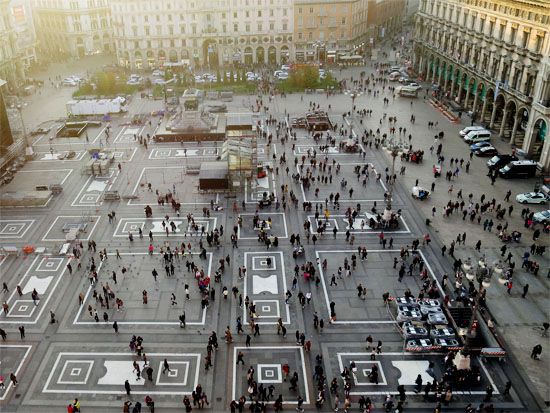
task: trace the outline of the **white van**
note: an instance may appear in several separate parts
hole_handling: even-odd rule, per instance
[[[459,135],[462,137],[466,136],[469,133],[473,131],[476,131],[485,130],[485,128],[481,126],[472,126],[464,128],[460,132],[459,130]]]
[[[471,144],[485,141],[489,141],[491,137],[491,133],[489,131],[485,130],[479,130],[475,131],[472,131],[467,134],[464,138],[465,142]]]
[[[398,81],[401,76],[401,73],[399,72],[392,72],[388,77],[389,80],[392,81]]]

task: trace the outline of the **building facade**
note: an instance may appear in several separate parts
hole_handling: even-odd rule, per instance
[[[13,21],[13,25],[16,38],[15,46],[17,53],[25,71],[32,65],[37,62],[36,49],[37,39],[34,25],[30,0],[11,0],[9,6]]]
[[[0,78],[6,81],[5,87],[9,93],[13,93],[17,88],[23,84],[25,76],[23,63],[17,49],[17,38],[12,13],[10,7],[10,0],[0,0]]]
[[[472,113],[475,120],[489,127],[496,135],[521,149],[533,159],[539,161],[545,170],[550,169],[550,145],[548,131],[550,116],[550,3],[546,0],[422,0],[415,24],[415,67],[424,78],[439,85],[444,95],[465,110]]]
[[[406,0],[369,0],[368,7],[369,9],[367,25],[368,23],[368,31],[369,43],[375,46],[377,41],[380,41],[394,33],[402,29],[404,20],[406,18],[407,6]]]
[[[332,63],[340,57],[352,56],[360,52],[366,41],[368,12],[368,0],[295,0],[293,14],[294,26],[295,53],[293,60],[297,62],[314,61]]]
[[[110,1],[106,0],[33,0],[33,9],[36,31],[40,42],[39,46],[42,53],[50,58],[69,57],[79,57],[97,53],[113,51],[113,42],[110,18],[111,10]]]
[[[256,65],[277,64],[288,61],[293,55],[293,0],[111,0],[112,20],[117,56],[119,64],[133,68],[154,68],[163,66],[166,62],[187,64],[193,67],[213,67],[232,64]]]

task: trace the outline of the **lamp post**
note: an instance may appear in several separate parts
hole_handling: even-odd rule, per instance
[[[466,272],[466,277],[470,282],[477,278],[478,286],[478,290],[474,300],[474,304],[472,309],[472,313],[465,336],[466,336],[465,350],[469,350],[476,335],[474,328],[477,322],[477,312],[479,308],[479,305],[483,290],[487,290],[491,284],[491,276],[494,269],[485,265],[484,261],[478,268],[475,274],[473,273],[471,269]]]
[[[26,157],[28,158],[32,158],[34,154],[34,149],[33,151],[32,143],[29,139],[26,128],[23,115],[23,107],[20,103],[16,107],[18,110],[20,116],[20,120],[22,125],[23,139],[24,137],[26,147],[25,152]]]
[[[395,174],[395,162],[398,155],[399,157],[399,147],[394,144],[390,150],[390,154],[392,158],[391,176],[390,177],[389,187],[386,206],[383,217],[386,220],[390,220],[392,215],[392,202],[394,187],[393,175]]]

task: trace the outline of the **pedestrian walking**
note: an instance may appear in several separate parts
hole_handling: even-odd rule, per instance
[[[22,325],[18,327],[20,333],[21,339],[22,340],[26,339],[25,338],[25,327]]]
[[[523,287],[523,291],[522,298],[526,298],[526,296],[528,292],[529,288],[529,284],[525,284]]]

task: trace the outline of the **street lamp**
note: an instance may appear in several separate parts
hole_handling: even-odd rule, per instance
[[[466,273],[466,277],[470,282],[477,278],[478,286],[478,290],[475,297],[472,313],[465,336],[466,336],[466,341],[465,350],[470,349],[473,339],[476,335],[474,328],[477,323],[477,312],[479,308],[479,305],[483,290],[487,290],[491,284],[491,276],[494,268],[486,265],[482,259],[479,263],[483,262],[483,265],[479,265],[475,273],[469,268]]]
[[[23,113],[23,107],[20,103],[16,107],[19,113],[22,126],[23,137],[25,141],[26,148],[25,151],[25,156],[28,158],[32,158],[34,155],[34,151],[32,147],[32,142],[30,142],[29,137],[27,133],[26,126],[24,122]]]
[[[392,158],[392,163],[390,179],[389,184],[389,188],[387,200],[386,209],[384,212],[384,219],[389,220],[392,214],[392,201],[394,186],[394,182],[393,177],[395,173],[395,165],[396,159],[399,155],[400,151],[398,146],[394,144],[390,150],[390,154]]]

